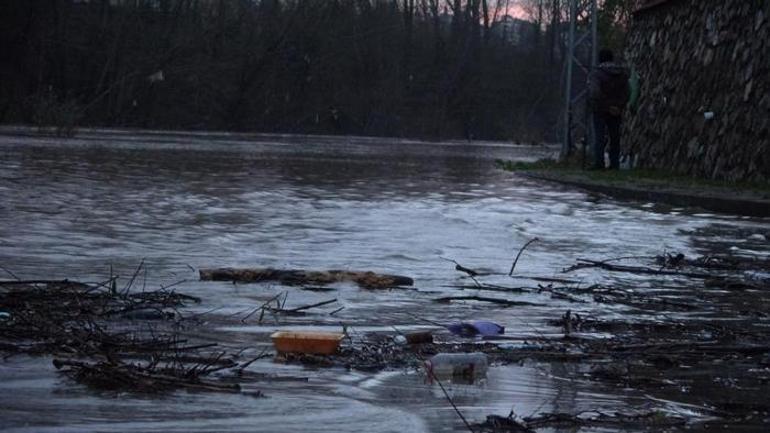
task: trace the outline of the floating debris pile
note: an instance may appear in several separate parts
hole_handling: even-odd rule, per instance
[[[122,291],[117,290],[114,278],[102,284],[87,284],[71,281],[0,281],[0,303],[5,317],[0,323],[0,350],[11,354],[54,355],[53,365],[76,381],[95,388],[143,392],[158,392],[179,389],[190,389],[223,392],[241,392],[238,383],[219,383],[216,378],[205,380],[216,372],[228,370],[236,374],[252,362],[238,363],[235,356],[222,351],[214,351],[217,344],[194,344],[179,335],[184,320],[177,310],[188,302],[201,302],[198,298],[163,289],[152,291],[130,292],[130,284]]]

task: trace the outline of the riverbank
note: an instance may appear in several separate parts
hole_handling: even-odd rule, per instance
[[[663,203],[675,206],[695,207],[714,212],[759,217],[770,217],[770,185],[762,184],[730,183],[695,178],[657,171],[645,170],[583,170],[574,166],[561,164],[546,160],[533,163],[513,163],[499,160],[497,165],[504,169],[530,178],[572,186],[588,191],[606,195],[623,200]]]

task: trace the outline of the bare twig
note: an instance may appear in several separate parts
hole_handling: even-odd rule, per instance
[[[126,295],[131,288],[131,287],[134,283],[134,281],[141,271],[142,270],[142,266],[144,266],[144,259],[142,259],[134,272],[134,275],[131,276],[131,278],[123,289],[123,294]]]
[[[479,272],[477,271],[463,266],[455,260],[443,257],[439,257],[442,259],[451,262],[455,264],[455,270],[466,273],[467,274],[471,277],[479,276]]]
[[[293,312],[297,312],[322,306],[337,302],[337,298],[325,301],[323,301],[318,303],[307,305],[292,309],[286,310],[285,311]]]
[[[260,354],[248,361],[242,364],[238,367],[236,371],[240,373],[241,372],[250,365],[254,362],[261,359],[271,356],[265,348]]]
[[[261,311],[262,313],[260,316],[259,322],[261,323],[264,311],[267,306],[272,302],[277,300],[284,293],[282,292],[265,301],[262,305],[261,305],[242,318],[241,321],[243,323],[250,317],[258,311]]]
[[[0,269],[7,273],[12,277],[18,281],[22,281],[21,280],[18,276],[8,269],[4,267],[0,266]]]
[[[447,303],[453,301],[476,301],[493,303],[508,306],[531,306],[536,305],[528,302],[505,300],[507,299],[492,298],[477,296],[451,296],[447,297],[437,298],[433,302],[438,302]]]
[[[523,245],[521,249],[520,249],[513,262],[510,270],[508,274],[511,277],[515,269],[517,263],[520,257],[523,252],[528,246],[534,242],[539,240],[539,238],[535,237]]]

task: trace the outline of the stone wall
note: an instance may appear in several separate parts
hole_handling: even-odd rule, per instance
[[[638,111],[629,113],[624,132],[624,150],[633,153],[638,167],[665,169],[701,177],[739,181],[770,181],[770,4],[769,0],[669,0],[638,11],[634,16],[627,47],[626,58],[641,76],[641,96]]]

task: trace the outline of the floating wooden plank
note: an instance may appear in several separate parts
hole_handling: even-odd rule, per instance
[[[213,268],[211,269],[200,269],[199,273],[201,281],[229,281],[247,283],[257,282],[276,281],[286,285],[326,285],[341,282],[353,282],[364,288],[385,288],[403,286],[411,286],[415,283],[412,278],[396,275],[379,274],[372,272],[360,272],[336,270],[322,271],[286,270],[267,268],[248,268],[244,269],[232,268]]]

